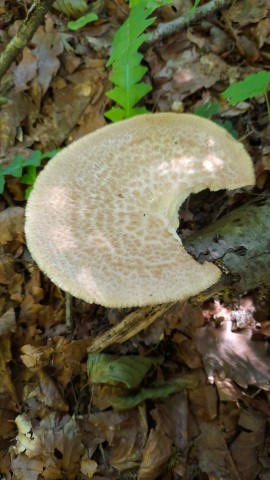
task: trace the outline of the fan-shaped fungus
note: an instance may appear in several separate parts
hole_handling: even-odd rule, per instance
[[[204,290],[220,278],[220,270],[213,264],[199,264],[185,250],[177,233],[179,207],[190,194],[208,188],[214,191],[221,189],[233,189],[254,183],[254,174],[251,160],[241,143],[237,142],[226,130],[210,121],[190,114],[161,113],[140,116],[107,126],[80,139],[67,147],[51,160],[38,177],[26,208],[26,237],[31,254],[39,266],[57,286],[84,300],[112,307],[140,306],[174,301],[187,298]]]

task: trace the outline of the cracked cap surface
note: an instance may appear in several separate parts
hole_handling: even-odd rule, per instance
[[[26,208],[26,238],[30,252],[39,266],[57,286],[90,303],[95,303],[110,307],[128,307],[164,303],[184,299],[197,294],[215,283],[220,278],[220,271],[215,265],[208,263],[201,265],[186,252],[176,231],[178,227],[178,209],[189,194],[208,188],[212,190],[231,189],[254,184],[254,173],[251,159],[241,143],[237,142],[226,130],[210,121],[191,114],[160,113],[139,116],[104,127],[74,142],[55,156],[38,176]]]

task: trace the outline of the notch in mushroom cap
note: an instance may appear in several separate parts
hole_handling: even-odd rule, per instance
[[[189,114],[162,113],[151,115],[143,115],[104,127],[74,142],[52,159],[38,177],[26,208],[26,238],[31,254],[39,266],[57,286],[88,302],[111,307],[130,307],[170,302],[188,298],[204,290],[216,282],[220,276],[220,270],[213,264],[199,264],[186,252],[176,231],[178,224],[178,209],[189,194],[208,188],[212,190],[231,189],[254,184],[254,173],[252,163],[242,144],[238,142],[223,128],[208,120]]]

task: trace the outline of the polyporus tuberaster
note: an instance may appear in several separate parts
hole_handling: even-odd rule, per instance
[[[128,307],[163,303],[185,299],[204,290],[216,282],[220,276],[220,270],[213,264],[199,264],[185,250],[177,233],[179,207],[190,194],[208,188],[214,191],[221,189],[232,189],[255,183],[251,159],[240,142],[235,141],[228,132],[211,121],[189,114],[161,113],[140,116],[107,126],[76,141],[53,158],[38,177],[26,208],[26,240],[33,258],[54,283],[71,294],[88,302],[111,307]]]

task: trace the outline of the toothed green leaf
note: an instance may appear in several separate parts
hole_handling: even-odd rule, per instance
[[[147,71],[147,67],[141,65],[143,56],[138,50],[141,46],[148,38],[149,34],[145,32],[148,27],[154,23],[156,17],[150,17],[155,9],[170,2],[170,0],[130,0],[131,11],[128,18],[115,34],[112,47],[112,54],[106,66],[112,66],[112,72],[109,79],[116,86],[106,94],[106,95],[122,108],[113,107],[104,115],[112,121],[117,121],[134,116],[136,114],[147,113],[146,107],[136,108],[136,104],[153,88],[149,85],[141,81]]]

